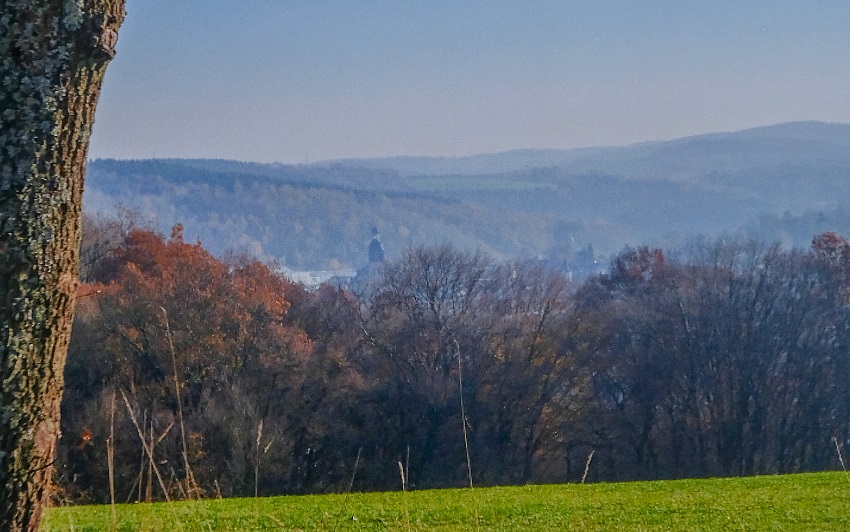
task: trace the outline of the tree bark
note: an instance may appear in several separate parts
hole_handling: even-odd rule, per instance
[[[0,528],[4,530],[37,530],[48,498],[57,438],[64,366],[72,321],[78,277],[81,203],[87,148],[106,64],[113,57],[117,31],[124,18],[124,0],[0,0]]]

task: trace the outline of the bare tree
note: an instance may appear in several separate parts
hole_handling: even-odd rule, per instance
[[[59,427],[62,375],[70,333],[78,275],[81,200],[87,150],[105,66],[114,55],[117,31],[124,18],[124,0],[1,0],[0,5],[0,523],[10,530],[34,530],[39,527],[43,506],[46,502]]]

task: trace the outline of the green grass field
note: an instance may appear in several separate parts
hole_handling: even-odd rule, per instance
[[[490,530],[850,530],[850,482],[843,472],[723,479],[484,488],[473,490],[439,490],[425,491],[213,500],[187,503],[119,505],[117,511],[117,530],[186,531],[229,530]],[[81,506],[50,509],[46,515],[43,530],[109,530],[111,526],[110,506]]]

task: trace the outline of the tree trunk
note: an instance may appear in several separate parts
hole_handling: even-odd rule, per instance
[[[105,66],[112,57],[118,29],[124,17],[124,0],[0,0],[0,527],[4,530],[37,530],[48,496],[59,426],[59,411],[65,362],[77,287],[82,187],[89,138]]]

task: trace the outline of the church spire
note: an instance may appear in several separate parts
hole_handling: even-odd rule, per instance
[[[372,239],[370,243],[368,251],[369,263],[382,263],[384,260],[384,249],[382,244],[380,241],[380,235],[377,227],[372,227]]]

